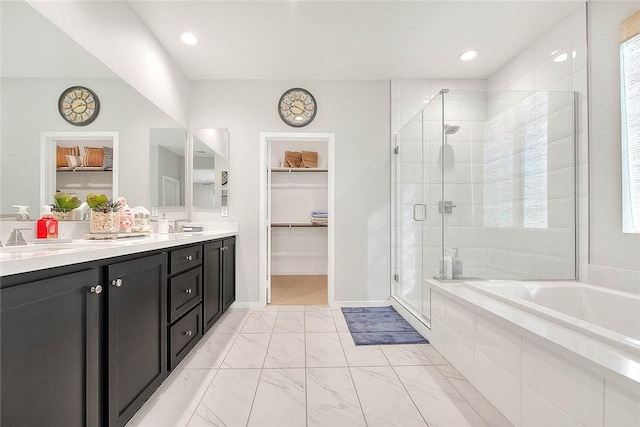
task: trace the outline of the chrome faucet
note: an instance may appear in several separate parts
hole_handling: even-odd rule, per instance
[[[5,246],[12,246],[27,245],[27,243],[24,239],[24,237],[21,232],[21,230],[32,230],[29,228],[14,228],[9,238],[5,244]]]
[[[173,229],[173,231],[169,231],[174,233],[183,232],[181,223],[186,223],[190,222],[190,219],[186,218],[181,218],[183,219],[178,219],[174,220]]]
[[[28,213],[6,213],[4,214],[0,214],[0,220],[9,220],[22,221],[26,221],[30,219],[30,217]]]

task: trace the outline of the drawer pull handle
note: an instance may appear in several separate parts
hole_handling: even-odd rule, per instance
[[[190,255],[188,256],[187,257],[186,255],[185,260],[190,261],[192,261],[193,257]]]
[[[192,293],[192,289],[188,288],[190,289],[186,289],[185,291],[187,294],[191,294]]]
[[[95,285],[97,286],[93,286],[90,288],[90,292],[93,293],[98,294],[102,293],[103,289],[101,285]]]
[[[112,285],[116,287],[121,287],[123,283],[122,279],[120,278],[117,279],[112,281]]]
[[[190,330],[188,331],[187,332],[186,330],[185,335],[190,336],[192,336],[192,331]]]

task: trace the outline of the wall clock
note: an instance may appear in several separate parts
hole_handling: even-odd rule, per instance
[[[312,94],[307,90],[300,88],[293,88],[286,91],[281,97],[278,104],[278,110],[280,118],[288,125],[294,127],[302,127],[307,125],[312,122],[316,115],[317,111],[317,104]]]
[[[93,91],[85,87],[79,86],[74,86],[63,91],[58,100],[58,110],[63,119],[69,123],[76,126],[85,126],[93,122],[99,114],[100,104],[98,97]]]

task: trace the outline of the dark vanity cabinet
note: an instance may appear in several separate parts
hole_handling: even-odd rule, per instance
[[[225,239],[212,242],[204,245],[204,301],[203,305],[204,313],[204,331],[206,333],[235,300],[235,237],[230,237]]]
[[[221,274],[222,270],[221,259],[222,261],[222,251],[223,241],[216,241],[204,245],[204,263],[203,267],[204,281],[204,295],[205,297],[203,306],[204,312],[204,332],[207,332],[220,317],[222,314],[222,290],[221,286],[222,280]]]
[[[221,262],[222,268],[222,307],[224,312],[228,309],[235,300],[235,237],[230,237],[222,240],[222,258]]]
[[[100,271],[96,268],[18,284],[0,290],[0,387],[1,393],[0,426],[41,426],[54,425],[72,427],[101,425],[100,402],[101,398],[100,383],[100,350],[101,308],[104,290],[100,284]]]
[[[235,299],[234,237],[179,247],[145,252],[2,277],[0,284],[0,426],[123,427],[157,389],[176,365],[191,351],[203,334],[207,315],[209,328]]]
[[[167,338],[165,324],[167,313],[167,294],[166,253],[152,255],[106,266],[108,335],[107,339],[108,391],[108,408],[109,426],[123,426],[154,392],[167,376]]]
[[[195,245],[184,248],[174,250],[170,252],[169,305],[169,311],[167,320],[169,341],[169,369],[173,370],[178,364],[193,348],[203,335],[202,324],[203,276],[202,266],[203,250],[203,245]]]

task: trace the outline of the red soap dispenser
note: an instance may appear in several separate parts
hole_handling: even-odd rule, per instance
[[[44,205],[42,208],[42,213],[41,217],[37,222],[37,239],[54,239],[58,238],[58,221],[54,218],[49,205]]]

